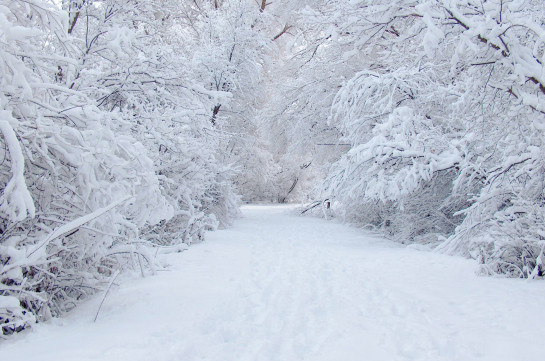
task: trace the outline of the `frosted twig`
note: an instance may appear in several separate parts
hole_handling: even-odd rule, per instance
[[[112,277],[107,287],[103,297],[99,306],[93,322],[96,322],[97,319],[102,306],[106,298],[113,283],[121,271],[117,270],[116,271]]]

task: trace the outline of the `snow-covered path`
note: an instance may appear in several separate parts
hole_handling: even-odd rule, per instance
[[[524,361],[542,359],[545,354],[542,344],[545,333],[545,285],[541,282],[475,277],[476,266],[472,261],[405,248],[346,226],[322,220],[288,215],[290,207],[252,206],[243,208],[245,216],[232,229],[211,233],[207,242],[193,246],[182,254],[166,256],[172,271],[137,280],[126,280],[108,295],[96,323],[92,322],[101,298],[97,296],[63,319],[37,327],[34,331],[0,344],[0,360],[78,360],[153,361],[157,360],[266,361],[327,360],[331,361],[458,360]]]

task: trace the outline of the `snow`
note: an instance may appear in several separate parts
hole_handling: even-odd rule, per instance
[[[306,360],[465,360],[534,360],[543,357],[542,337],[545,333],[545,313],[542,306],[545,290],[541,282],[476,276],[477,265],[472,261],[404,247],[358,229],[318,219],[293,216],[293,206],[248,206],[243,208],[244,217],[233,228],[210,233],[206,242],[195,245],[181,254],[161,255],[162,261],[170,264],[169,271],[153,276],[135,279],[126,274],[115,280],[120,286],[111,288],[102,306],[97,321],[93,321],[103,295],[98,295],[62,319],[38,325],[30,332],[14,336],[0,345],[0,358],[7,360],[64,360],[154,360],[283,361]]]
[[[22,150],[16,135],[11,125],[8,120],[13,120],[9,112],[3,109],[4,104],[0,103],[0,133],[3,137],[11,159],[11,168],[12,176],[0,195],[0,216],[6,215],[9,220],[21,221],[27,217],[34,217],[35,213],[35,206],[31,195],[27,187],[24,173],[25,165],[24,167],[25,159]]]
[[[36,252],[45,245],[54,239],[66,234],[78,228],[94,219],[99,217],[105,213],[112,209],[131,198],[134,196],[128,196],[124,198],[110,204],[111,205],[106,206],[86,215],[73,220],[57,228],[46,237],[46,238],[36,245],[33,248],[29,253],[28,256],[32,256]]]

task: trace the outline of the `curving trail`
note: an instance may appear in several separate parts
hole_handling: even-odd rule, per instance
[[[243,208],[244,217],[232,229],[211,233],[207,242],[193,246],[181,255],[168,255],[163,259],[171,265],[170,271],[142,279],[123,279],[120,287],[110,291],[96,323],[92,322],[100,300],[97,296],[63,319],[39,326],[33,331],[0,344],[0,360],[92,360],[269,361],[326,360],[330,361],[461,360],[520,361],[541,359],[544,354],[542,344],[545,333],[544,282],[479,277],[475,275],[476,265],[471,261],[403,247],[353,228],[322,220],[291,215],[289,206],[248,206]]]

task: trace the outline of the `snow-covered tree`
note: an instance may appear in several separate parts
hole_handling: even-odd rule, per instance
[[[367,66],[343,86],[334,103],[331,121],[341,127],[352,148],[335,166],[327,183],[329,194],[339,200],[343,213],[395,233],[406,240],[449,237],[438,249],[473,256],[483,263],[487,272],[529,277],[541,274],[543,239],[539,225],[543,204],[542,126],[545,95],[542,78],[543,36],[542,9],[536,1],[513,1],[457,2],[440,0],[420,2],[400,1],[400,7],[388,7],[388,17],[365,16],[360,19],[373,39],[371,45],[358,48],[381,66]],[[373,29],[385,29],[380,37]]]
[[[149,1],[65,1],[59,4],[42,0],[12,1],[1,9],[1,118],[2,147],[0,211],[1,216],[0,251],[0,322],[5,335],[20,330],[35,321],[58,315],[74,307],[80,299],[101,289],[116,270],[131,267],[154,269],[154,259],[148,255],[148,248],[203,240],[205,230],[228,224],[238,213],[232,179],[236,174],[234,167],[221,161],[222,133],[211,124],[209,111],[218,95],[223,97],[226,92],[211,90],[195,79],[190,53],[180,37],[193,31],[186,10],[166,1],[159,5]]]
[[[0,258],[0,321],[3,333],[18,331],[35,320],[59,314],[71,308],[80,299],[98,289],[114,270],[124,266],[126,255],[145,255],[145,251],[126,247],[139,239],[138,228],[172,217],[172,209],[160,191],[159,180],[144,147],[128,134],[115,134],[110,124],[123,121],[118,114],[103,111],[95,106],[93,100],[70,85],[77,76],[78,62],[72,57],[77,51],[69,32],[69,18],[52,3],[37,1],[14,1],[3,7],[1,15],[2,32],[0,65],[2,69],[0,101],[2,105],[2,162],[0,172],[2,191],[0,198],[1,219]]]

